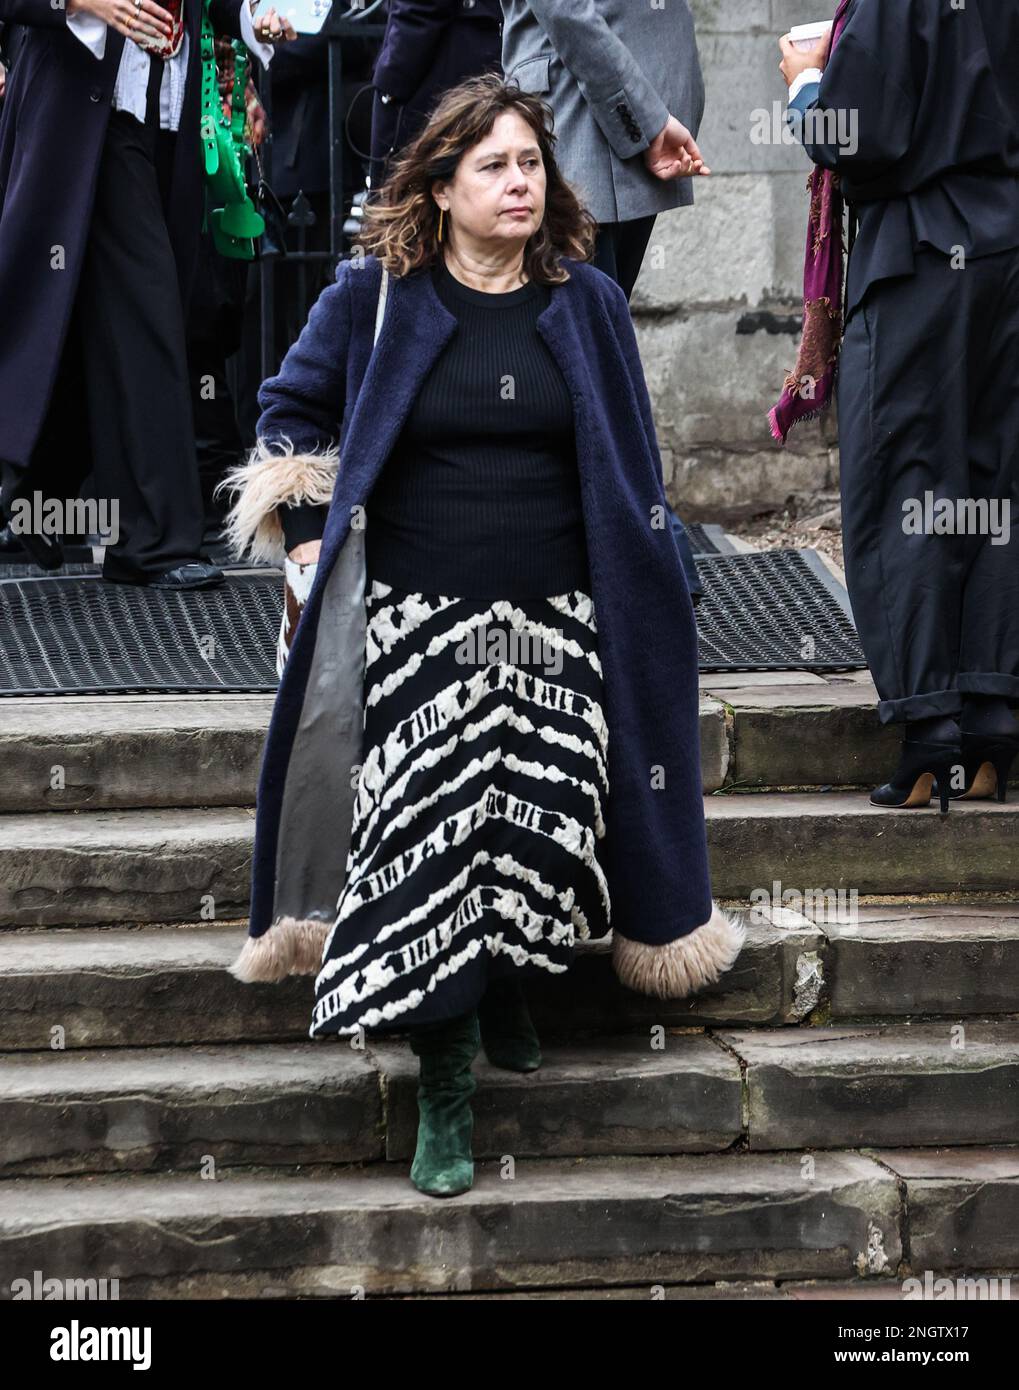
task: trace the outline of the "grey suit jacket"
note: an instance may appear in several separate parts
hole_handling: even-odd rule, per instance
[[[641,155],[673,114],[696,135],[703,115],[704,89],[692,17],[687,0],[665,0],[657,7],[649,0],[501,0],[504,16],[502,61],[506,80],[543,97],[554,110],[558,166],[599,222],[628,221],[694,202],[691,178],[661,181],[648,172]]]

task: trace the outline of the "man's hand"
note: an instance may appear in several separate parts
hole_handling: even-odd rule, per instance
[[[78,13],[87,13],[97,17],[130,39],[144,36],[157,40],[170,39],[172,32],[172,18],[170,13],[151,0],[66,0],[66,13],[70,15]]]
[[[648,170],[656,177],[664,181],[695,175],[710,175],[711,171],[705,164],[698,147],[690,131],[674,116],[670,115],[667,124],[644,152],[643,157]]]
[[[6,80],[6,70],[3,64],[0,62],[0,99],[3,98]]]
[[[779,69],[790,87],[800,73],[809,69],[824,69],[827,61],[830,39],[830,33],[824,37],[810,50],[803,50],[795,46],[787,34],[778,40],[784,57]]]
[[[254,26],[254,32],[257,39],[265,43],[275,43],[295,40],[298,36],[296,32],[288,19],[280,17],[274,7],[270,7],[265,13],[260,16]],[[254,16],[257,0],[249,0],[252,16]]]

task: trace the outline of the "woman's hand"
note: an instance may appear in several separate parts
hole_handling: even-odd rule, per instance
[[[779,69],[790,87],[800,73],[809,69],[824,69],[827,61],[830,39],[830,33],[825,36],[810,50],[802,50],[794,45],[788,34],[781,37],[779,42],[784,57]]]
[[[295,563],[302,564],[318,563],[321,547],[321,539],[297,544],[288,554],[288,558]]]
[[[269,43],[275,43],[295,40],[298,36],[287,18],[281,19],[274,7],[270,7],[258,20],[254,25],[255,37],[262,42]],[[256,6],[257,0],[249,0],[251,12],[253,17]]]
[[[665,180],[696,175],[709,175],[711,171],[704,163],[701,153],[690,131],[675,117],[670,115],[667,124],[644,152],[643,156],[646,167],[657,178]]]
[[[67,14],[84,13],[94,15],[130,39],[143,36],[158,40],[170,39],[172,32],[172,15],[152,0],[66,0],[66,10]]]

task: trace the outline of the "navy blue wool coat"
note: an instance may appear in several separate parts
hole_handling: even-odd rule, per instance
[[[591,264],[566,259],[569,281],[552,287],[550,303],[537,319],[538,329],[563,372],[573,400],[578,464],[609,734],[609,794],[605,846],[613,935],[653,946],[675,943],[710,921],[720,928],[710,889],[699,749],[697,633],[690,593],[667,511],[651,408],[625,293]],[[259,448],[306,456],[339,447],[339,462],[317,573],[284,669],[265,750],[258,794],[249,948],[274,926],[333,921],[349,843],[350,806],[323,799],[322,786],[346,789],[356,782],[356,769],[332,766],[360,722],[360,679],[350,680],[349,662],[360,654],[337,646],[337,634],[364,594],[349,557],[363,541],[363,508],[430,368],[458,325],[437,297],[428,269],[389,280],[388,301],[374,354],[373,337],[381,277],[380,261],[371,256],[340,263],[336,283],[324,290],[277,376],[262,385]]]

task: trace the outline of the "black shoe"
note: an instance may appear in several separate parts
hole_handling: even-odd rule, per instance
[[[0,551],[9,563],[22,556],[27,556],[28,560],[45,570],[55,570],[64,563],[64,555],[61,541],[55,537],[49,537],[28,531],[15,533],[7,524],[0,532]]]
[[[179,591],[217,587],[225,582],[223,571],[213,564],[203,561],[189,561],[167,571],[148,581],[148,587],[158,589]]]
[[[164,590],[179,591],[216,587],[224,583],[226,577],[219,568],[203,560],[191,560],[153,576],[138,577],[108,572],[104,566],[103,576],[108,582],[129,584]]]
[[[959,743],[934,742],[929,740],[912,740],[907,737],[903,741],[900,763],[890,782],[872,791],[870,798],[872,804],[888,808],[921,808],[929,805],[932,793],[936,785],[942,814],[947,814],[949,809],[952,768],[961,762],[961,747]]]
[[[962,764],[965,776],[963,790],[949,790],[950,800],[989,799],[994,796],[1000,804],[1007,802],[1007,785],[1011,766],[1019,751],[1019,735],[993,735],[971,734],[964,730],[962,734]]]

